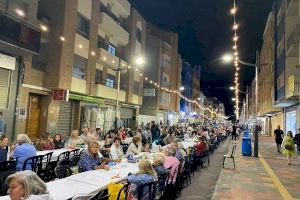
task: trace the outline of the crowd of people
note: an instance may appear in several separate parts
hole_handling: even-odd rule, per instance
[[[138,187],[143,184],[156,180],[163,176],[169,169],[171,174],[168,182],[175,181],[180,163],[186,156],[189,156],[189,150],[184,148],[181,141],[191,138],[195,139],[195,148],[197,155],[201,155],[208,149],[210,144],[218,143],[219,138],[229,134],[229,128],[208,120],[207,122],[199,124],[179,124],[175,126],[166,126],[152,122],[145,125],[142,123],[136,130],[126,129],[122,127],[116,130],[109,130],[106,134],[99,129],[94,131],[88,128],[83,128],[80,135],[78,130],[73,130],[65,141],[61,134],[52,135],[48,133],[44,133],[41,138],[32,142],[26,134],[19,134],[15,143],[9,145],[8,138],[4,135],[1,136],[0,145],[0,162],[11,159],[16,160],[16,167],[17,171],[22,171],[25,159],[37,155],[37,151],[51,150],[65,148],[71,148],[86,147],[77,164],[79,172],[101,169],[110,170],[109,163],[114,162],[120,162],[126,158],[131,158],[143,152],[156,152],[153,157],[153,162],[151,163],[147,160],[140,161],[138,165],[140,173],[136,174],[128,174],[128,182],[135,186],[131,188],[131,195],[136,196]],[[14,180],[16,175],[12,175],[7,182],[11,191],[14,186]],[[25,176],[31,176],[30,172],[23,172]],[[30,166],[26,166],[26,170],[30,170]],[[160,182],[160,186],[164,184]]]

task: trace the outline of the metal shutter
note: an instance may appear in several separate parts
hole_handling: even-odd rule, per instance
[[[59,114],[57,126],[57,133],[59,133],[65,136],[69,136],[72,130],[74,121],[75,105],[75,103],[71,102],[60,102]]]
[[[7,108],[8,106],[9,93],[10,85],[10,70],[2,68],[0,68],[0,108]]]

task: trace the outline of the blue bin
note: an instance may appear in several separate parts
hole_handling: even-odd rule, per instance
[[[243,156],[250,156],[252,155],[252,151],[251,138],[247,137],[243,137],[242,144],[242,152]]]
[[[249,137],[250,133],[248,131],[244,131],[244,137]]]

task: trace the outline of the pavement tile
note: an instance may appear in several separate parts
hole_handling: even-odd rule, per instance
[[[269,174],[266,170],[260,159],[253,157],[241,156],[241,141],[236,141],[237,146],[235,158],[236,164],[236,169],[233,169],[233,164],[232,159],[226,159],[225,164],[225,168],[222,169],[211,199],[214,200],[280,200],[284,199]],[[294,156],[292,166],[288,167],[285,157],[276,151],[276,146],[272,137],[264,137],[260,136],[259,147],[259,152],[261,156],[270,167],[291,196],[295,199],[300,200],[300,165]],[[185,198],[189,195],[185,195],[184,194],[182,199],[195,199],[199,200],[206,199],[210,199],[206,196],[200,195],[197,198],[197,188],[196,191],[194,186],[189,198]],[[230,154],[232,149],[232,141],[227,153]],[[187,191],[188,194],[191,192]]]

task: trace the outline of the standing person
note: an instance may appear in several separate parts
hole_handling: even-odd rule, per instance
[[[160,131],[158,127],[156,125],[154,121],[152,121],[151,123],[151,127],[150,131],[151,129],[152,141],[159,140],[160,135]]]
[[[300,163],[300,128],[298,129],[299,131],[295,136],[294,139],[294,143],[298,146],[297,147],[298,160]]]
[[[236,124],[233,124],[232,129],[232,139],[231,139],[232,141],[234,137],[236,142],[237,133],[237,129]]]
[[[1,111],[0,113],[0,135],[5,134],[6,130],[6,124],[3,118],[3,115]]]
[[[291,156],[294,155],[295,151],[295,145],[293,139],[293,135],[291,131],[288,131],[286,136],[284,138],[282,144],[283,154],[287,156],[288,165],[291,165]]]
[[[278,126],[278,128],[274,130],[275,141],[277,146],[277,150],[279,154],[280,153],[280,149],[282,144],[284,134],[282,130],[281,131],[280,126]]]

